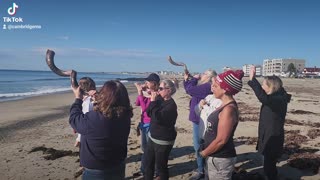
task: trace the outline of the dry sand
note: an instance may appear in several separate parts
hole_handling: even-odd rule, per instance
[[[69,108],[74,99],[73,93],[66,93],[34,97],[22,100],[0,103],[0,179],[75,179],[74,174],[79,167],[78,149],[73,146],[76,136],[68,123]],[[281,179],[320,179],[318,172],[313,172],[318,170],[320,162],[320,127],[320,110],[319,106],[320,96],[320,80],[306,79],[283,79],[286,89],[294,96],[288,108],[287,119],[285,127],[286,131],[286,152],[278,165]],[[260,104],[245,81],[244,89],[235,97],[239,104],[241,113],[241,120],[235,134],[236,148],[238,156],[238,162],[236,166],[251,173],[262,172],[261,157],[255,152],[255,137],[257,137],[257,121]],[[188,179],[196,165],[192,143],[192,125],[188,120],[189,102],[190,98],[181,87],[174,96],[179,112],[177,123],[178,136],[170,157],[169,165],[170,179]],[[134,107],[134,116],[132,120],[132,126],[128,144],[128,153],[126,173],[127,179],[141,179],[141,177],[133,177],[133,173],[138,171],[140,166],[140,140],[136,135],[135,128],[139,120],[140,107]],[[133,85],[127,85],[132,104],[137,95]],[[306,167],[305,171],[290,166]],[[301,156],[310,159],[307,161],[300,161]]]

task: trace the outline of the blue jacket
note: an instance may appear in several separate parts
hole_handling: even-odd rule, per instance
[[[76,99],[72,106],[71,105],[69,122],[73,129],[74,129],[81,134],[80,163],[82,166],[91,169],[97,169],[102,170],[107,169],[116,165],[120,165],[125,159],[127,155],[127,143],[130,130],[130,116],[120,119],[116,118],[112,119],[105,118],[102,113],[95,111],[91,111],[85,114],[82,113],[82,99]]]
[[[189,106],[190,106],[189,120],[197,124],[199,124],[200,118],[195,112],[194,110],[196,105],[200,102],[200,100],[205,98],[207,95],[212,94],[211,89],[211,84],[209,83],[210,82],[199,85],[197,85],[198,79],[194,78],[193,78],[190,80],[184,81],[184,87],[186,91],[186,93],[192,96]]]

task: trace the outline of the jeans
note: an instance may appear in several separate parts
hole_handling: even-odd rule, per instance
[[[145,168],[144,162],[145,154],[144,156],[147,147],[147,143],[149,140],[148,133],[150,128],[150,124],[148,123],[149,124],[144,124],[140,123],[141,135],[141,149],[143,153],[142,152],[141,159],[141,164],[140,171],[144,174],[145,169],[144,166]]]
[[[147,146],[146,156],[145,161],[145,180],[153,180],[155,167],[156,166],[159,176],[161,180],[167,180],[169,179],[169,175],[168,164],[169,155],[173,147],[173,145],[160,145],[155,143],[151,140],[149,140]]]
[[[193,125],[193,143],[196,157],[197,163],[197,168],[198,166],[197,170],[199,173],[203,173],[204,171],[204,159],[200,156],[199,151],[200,143],[200,139],[201,137],[199,135],[199,125],[193,122],[192,121]]]
[[[124,180],[125,178],[125,162],[123,162],[119,165],[115,166],[114,167],[103,170],[91,169],[85,168],[82,176],[82,180]]]

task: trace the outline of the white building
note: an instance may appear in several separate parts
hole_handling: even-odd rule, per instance
[[[256,68],[256,76],[261,76],[262,74],[262,67],[260,65],[246,64],[244,66],[243,64],[243,69],[242,69],[244,73],[244,76],[249,76],[250,70],[252,66],[255,66]]]
[[[288,68],[289,64],[293,63],[294,66],[298,72],[302,72],[304,70],[305,66],[305,60],[301,59],[289,59],[280,58],[276,59],[265,59],[263,62],[263,71],[262,75],[265,76],[269,76],[274,75],[279,76],[284,73],[288,72]]]

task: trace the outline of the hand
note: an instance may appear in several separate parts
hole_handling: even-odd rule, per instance
[[[189,76],[189,74],[184,74],[184,79],[186,82]]]
[[[81,91],[80,86],[77,88],[75,88],[71,86],[72,89],[75,96],[75,98],[79,99],[83,99],[83,95]]]
[[[251,80],[255,77],[256,73],[256,69],[255,66],[251,66],[249,76],[250,81]]]
[[[141,84],[136,82],[136,83],[133,84],[136,86],[138,93],[138,95],[142,95],[142,88]]]
[[[200,108],[202,109],[204,105],[208,104],[207,103],[203,98],[199,103]]]
[[[156,92],[152,91],[151,94],[150,100],[153,101],[155,101],[157,96],[158,96],[158,92]]]

